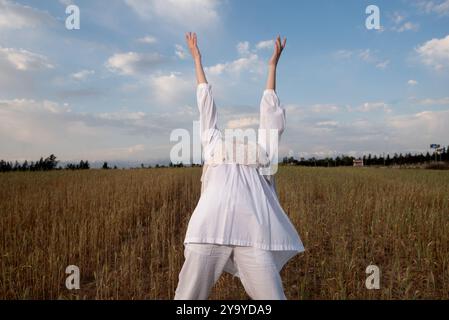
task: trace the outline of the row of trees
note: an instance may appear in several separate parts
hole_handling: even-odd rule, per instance
[[[33,162],[35,161],[28,162],[26,159],[22,164],[17,161],[13,162],[8,162],[0,159],[0,172],[21,171],[43,171],[60,170],[64,169],[69,170],[85,170],[90,169],[90,165],[88,161],[81,160],[79,163],[75,164],[70,163],[66,164],[64,168],[60,166],[58,167],[59,162],[54,154],[44,159],[41,156],[40,160]]]
[[[102,168],[102,169],[107,170],[113,169],[116,170],[118,169],[117,166],[112,167],[114,168],[109,167],[109,166],[108,162],[104,162]]]
[[[86,170],[90,169],[90,165],[88,161],[87,160],[85,161],[81,160],[79,164],[71,164],[73,163],[66,164],[66,165],[65,169],[70,170]]]
[[[15,171],[47,171],[56,169],[58,162],[56,156],[52,154],[45,159],[41,157],[39,161],[33,162],[34,161],[28,162],[26,159],[21,165],[17,160],[13,163],[4,161],[5,160],[0,160],[0,172]]]
[[[449,148],[444,148],[443,152],[439,154],[426,152],[426,154],[395,154],[391,157],[390,155],[384,156],[370,155],[357,158],[350,156],[338,156],[334,158],[330,158],[318,159],[313,157],[308,159],[302,158],[298,160],[293,157],[285,157],[282,162],[284,164],[306,166],[335,167],[338,166],[352,166],[355,159],[364,159],[364,166],[380,166],[403,165],[408,165],[428,163],[435,161],[449,162]],[[0,172],[19,171],[39,171],[62,170],[85,170],[90,169],[90,165],[88,161],[81,160],[79,163],[74,164],[70,163],[65,165],[65,167],[58,167],[59,162],[54,154],[44,159],[41,156],[40,160],[33,162],[24,161],[23,163],[16,162],[7,162],[0,159]],[[176,167],[181,168],[186,166],[181,163],[177,164],[171,163],[167,166],[171,168]],[[109,167],[108,163],[104,162],[102,169],[117,169],[117,166]],[[157,164],[154,168],[165,168],[166,166]],[[140,168],[152,168],[151,166],[145,167],[143,163]],[[201,165],[192,165],[196,167]]]
[[[285,164],[307,166],[333,167],[338,166],[353,166],[353,160],[363,160],[365,166],[381,166],[404,165],[409,165],[429,163],[435,161],[449,162],[449,148],[445,148],[443,152],[439,154],[435,153],[431,154],[428,152],[425,154],[414,154],[409,153],[405,154],[394,154],[393,156],[387,155],[366,155],[360,158],[356,158],[351,156],[339,156],[332,158],[317,159],[313,157],[308,159],[302,158],[298,160],[293,157],[284,157],[282,163]]]

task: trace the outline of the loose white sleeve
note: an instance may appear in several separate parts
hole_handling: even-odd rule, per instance
[[[198,84],[197,91],[197,99],[198,107],[200,114],[200,131],[201,141],[204,146],[208,145],[211,141],[216,131],[218,130],[217,125],[217,114],[216,107],[212,92],[212,88],[210,84],[206,83]]]
[[[260,129],[275,129],[279,131],[279,138],[280,138],[285,129],[286,124],[285,109],[281,108],[280,101],[275,91],[271,89],[266,89],[263,94],[260,106]]]
[[[279,98],[274,90],[265,90],[261,102],[260,107],[259,144],[263,149],[270,161],[271,169],[276,168],[274,172],[271,170],[269,171],[263,170],[265,175],[271,175],[275,173],[277,169],[277,164],[279,161],[279,145],[281,136],[285,129],[286,124],[285,111],[286,110],[281,107]]]

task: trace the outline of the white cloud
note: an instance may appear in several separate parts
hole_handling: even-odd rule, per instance
[[[434,13],[440,15],[449,15],[449,0],[421,0],[422,1],[418,1],[417,5],[425,12],[428,13]]]
[[[176,44],[175,47],[175,53],[178,58],[182,60],[185,60],[187,58],[188,54],[186,50],[182,45]]]
[[[369,112],[376,111],[380,110],[389,113],[391,112],[391,110],[388,105],[384,102],[366,102],[357,108],[356,110],[362,112]]]
[[[311,108],[312,112],[319,113],[335,113],[340,111],[340,107],[334,104],[314,104],[316,105],[312,105]]]
[[[375,59],[372,54],[370,49],[364,49],[359,52],[359,56],[363,61],[368,62],[374,62],[375,60]]]
[[[395,12],[391,18],[391,21],[392,19],[394,25],[391,29],[394,31],[401,33],[407,31],[415,31],[419,30],[419,24],[408,21],[406,21],[406,17],[396,12]]]
[[[145,36],[141,38],[140,38],[136,40],[140,43],[147,44],[153,44],[157,42],[157,39],[153,36],[148,35],[146,36]]]
[[[401,33],[401,32],[408,31],[416,31],[419,29],[419,25],[411,22],[405,22],[405,23],[399,26],[393,28],[393,30],[394,30]]]
[[[34,160],[42,156],[54,153],[62,160],[85,159],[93,161],[128,159],[138,160],[162,158],[167,159],[170,149],[167,138],[173,128],[192,128],[192,117],[190,108],[184,108],[161,114],[151,114],[144,112],[123,110],[100,114],[85,112],[81,113],[71,110],[70,106],[48,101],[38,101],[26,99],[16,99],[12,100],[0,100],[0,144],[2,148],[3,157],[10,160],[23,159]]]
[[[248,41],[243,42],[238,42],[236,49],[238,54],[240,58],[229,62],[221,63],[205,68],[207,73],[216,76],[225,73],[232,75],[239,75],[243,72],[246,72],[258,74],[263,74],[265,67],[265,63],[261,59],[258,54],[253,51]]]
[[[147,72],[153,70],[155,66],[160,64],[163,60],[163,58],[160,54],[156,53],[143,53],[129,52],[127,53],[114,54],[112,57],[110,57],[106,63],[106,67],[111,71],[116,72],[123,75],[134,75]]]
[[[447,125],[449,122],[449,113],[448,109],[443,111],[425,111],[411,115],[398,116],[390,118],[387,123],[390,126],[394,129],[390,140],[399,148],[400,145],[411,149],[418,149],[425,150],[429,144],[441,141],[445,141],[449,135],[449,129]]]
[[[140,152],[145,150],[145,146],[141,144],[137,145],[130,147],[127,148],[128,153],[133,153]]]
[[[334,53],[334,57],[337,59],[341,60],[342,59],[348,59],[352,57],[353,55],[353,51],[349,50],[338,50],[338,51]]]
[[[401,23],[405,20],[405,17],[397,12],[396,11],[393,15],[392,19],[395,24],[397,25]]]
[[[449,97],[444,97],[442,98],[435,99],[433,98],[429,98],[418,101],[418,104],[424,106],[449,106]]]
[[[421,60],[424,64],[437,70],[441,70],[449,67],[449,34],[445,38],[437,39],[433,39],[427,42],[415,49],[419,56]]]
[[[71,161],[78,161],[82,159],[90,161],[92,166],[92,162],[100,162],[100,165],[104,161],[114,162],[117,161],[121,162],[124,161],[128,161],[132,162],[140,158],[143,162],[146,155],[148,149],[145,145],[141,144],[122,147],[105,147],[93,148],[81,153],[78,155],[76,155],[76,159],[71,159]],[[85,130],[84,126],[76,129],[80,129]],[[109,163],[110,168],[113,164]],[[134,164],[135,167],[138,164]]]
[[[9,107],[17,111],[22,111],[26,112],[31,111],[44,111],[52,113],[60,113],[71,110],[65,106],[61,107],[58,103],[46,100],[42,101],[43,102],[38,102],[34,100],[22,99],[15,99],[13,100],[0,100],[0,105],[5,108]]]
[[[190,101],[185,97],[189,97],[194,90],[193,80],[184,78],[178,73],[172,73],[168,75],[164,75],[154,76],[150,79],[150,85],[155,98],[159,103],[167,105],[178,105],[183,104],[187,101]]]
[[[0,145],[10,160],[21,159],[35,160],[41,156],[54,153],[62,160],[86,159],[90,161],[131,160],[141,160],[155,158],[168,158],[170,146],[165,139],[173,128],[191,128],[191,121],[197,119],[198,114],[196,108],[189,107],[163,114],[150,114],[145,112],[123,110],[98,114],[73,112],[69,107],[50,101],[16,100],[0,100]],[[449,111],[426,111],[410,115],[395,116],[387,113],[383,118],[360,117],[345,119],[327,119],[319,116],[310,108],[301,108],[301,113],[295,113],[288,109],[287,129],[284,134],[281,150],[298,149],[307,157],[346,154],[375,153],[388,152],[425,151],[429,143],[444,141],[449,134]],[[246,128],[258,125],[258,114],[245,114],[235,120],[235,112],[222,114],[222,119],[228,124],[228,128]],[[382,109],[382,103],[377,103],[377,108]],[[147,143],[149,136],[152,143]],[[299,135],[301,142],[297,144]]]
[[[68,6],[74,4],[74,2],[73,2],[74,0],[59,0],[59,3],[62,5],[67,7]]]
[[[344,154],[352,154],[357,155],[370,153],[374,154],[402,152],[425,152],[430,143],[443,143],[449,135],[449,110],[439,111],[425,111],[414,114],[396,115],[390,112],[382,113],[381,117],[375,117],[368,113],[350,112],[343,118],[337,119],[325,116],[317,116],[309,107],[301,107],[299,112],[292,112],[297,109],[287,110],[287,127],[281,142],[281,150],[290,150],[299,151],[306,157],[316,156],[321,157],[331,154],[334,156]],[[363,105],[352,111],[372,111],[389,109],[384,102],[376,102]],[[297,138],[301,137],[299,144]]]
[[[229,69],[231,73],[235,73],[236,74],[240,73],[244,71],[247,71],[251,73],[262,74],[264,70],[264,64],[261,60],[258,55],[254,54],[252,54],[247,57],[238,59],[229,64]]]
[[[84,80],[90,76],[95,74],[95,71],[93,70],[82,70],[80,71],[75,73],[71,75],[72,78],[79,81]]]
[[[415,80],[412,79],[408,81],[407,84],[411,86],[415,86],[419,83]]]
[[[219,75],[225,72],[230,74],[237,75],[245,71],[249,71],[247,72],[262,74],[264,65],[256,54],[252,54],[247,57],[240,58],[236,60],[222,64],[219,64],[206,68],[207,72],[213,75]]]
[[[30,7],[6,0],[0,0],[0,30],[5,29],[14,29],[35,28],[43,25],[48,24],[54,23],[54,18],[47,13]]]
[[[331,121],[331,120],[329,121],[321,121],[316,123],[317,126],[320,127],[336,127],[340,124],[336,121]]]
[[[390,63],[390,60],[379,58],[377,54],[370,49],[348,50],[343,49],[337,51],[333,53],[333,57],[338,60],[348,60],[354,57],[360,59],[360,60],[370,64],[374,64],[378,69],[386,69]]]
[[[237,129],[242,128],[240,129],[251,127],[259,124],[259,118],[255,117],[243,117],[245,118],[234,119],[227,122],[227,128],[232,129]]]
[[[45,124],[36,125],[35,119],[39,119],[39,115],[44,114],[51,116],[60,114],[66,111],[56,103],[48,101],[37,102],[33,100],[21,99],[16,99],[12,100],[0,100],[0,121],[2,125],[0,129],[1,136],[11,139],[16,142],[25,143],[51,143],[54,139],[52,133],[47,130]]]
[[[228,65],[229,64],[219,64],[209,67],[207,67],[205,68],[207,73],[214,75],[219,75],[223,73],[226,69]]]
[[[11,66],[15,69],[21,71],[25,71],[45,69],[50,69],[54,67],[51,65],[46,57],[23,49],[5,48],[0,47],[0,62],[5,62]]]
[[[118,111],[120,112],[116,112],[102,113],[98,114],[98,117],[102,119],[113,120],[141,120],[145,118],[146,114],[143,112],[130,112]]]
[[[255,45],[257,50],[269,49],[273,49],[275,44],[274,40],[267,40],[263,41],[261,41]]]
[[[245,42],[239,42],[237,45],[237,51],[240,56],[248,56],[250,53],[250,45],[248,41],[243,41]]]
[[[143,19],[150,20],[156,17],[170,23],[173,23],[177,25],[194,29],[210,27],[216,24],[219,20],[219,15],[218,10],[220,2],[216,0],[125,0],[125,3],[130,7]]]
[[[141,152],[145,151],[145,147],[143,144],[140,144],[129,147],[113,149],[113,154],[122,154],[124,153],[129,155],[133,155],[137,153],[141,153]],[[112,155],[108,157],[112,159]],[[116,155],[115,157],[117,157]]]
[[[387,68],[390,62],[389,60],[385,60],[385,61],[380,62],[376,64],[376,68],[382,69],[382,70]]]

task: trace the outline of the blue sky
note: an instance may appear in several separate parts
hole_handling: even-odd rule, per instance
[[[259,101],[265,85],[266,65],[272,50],[271,40],[279,33],[288,37],[287,47],[279,67],[278,93],[287,115],[287,129],[282,137],[281,156],[322,157],[343,154],[359,155],[364,153],[427,152],[430,143],[449,145],[449,0],[345,1],[270,1],[266,0],[224,1],[207,0],[19,1],[0,0],[0,158],[11,160],[35,159],[53,152],[62,160],[161,162],[168,159],[173,144],[169,139],[172,129],[184,128],[192,132],[192,122],[197,119],[193,65],[184,42],[184,32],[197,31],[208,80],[212,84],[219,112],[220,127],[257,127]],[[65,29],[65,7],[73,3],[81,9],[81,30]],[[381,30],[367,30],[365,8],[371,4],[378,5],[381,17]]]

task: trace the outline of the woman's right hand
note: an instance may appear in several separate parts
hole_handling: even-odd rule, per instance
[[[269,65],[272,66],[277,66],[278,63],[282,53],[285,48],[287,39],[284,37],[283,41],[281,43],[281,37],[278,35],[277,39],[276,37],[274,52],[269,62]]]
[[[197,37],[196,33],[189,32],[187,33],[186,34],[186,39],[187,45],[189,49],[194,60],[201,59],[201,54],[197,44]]]

